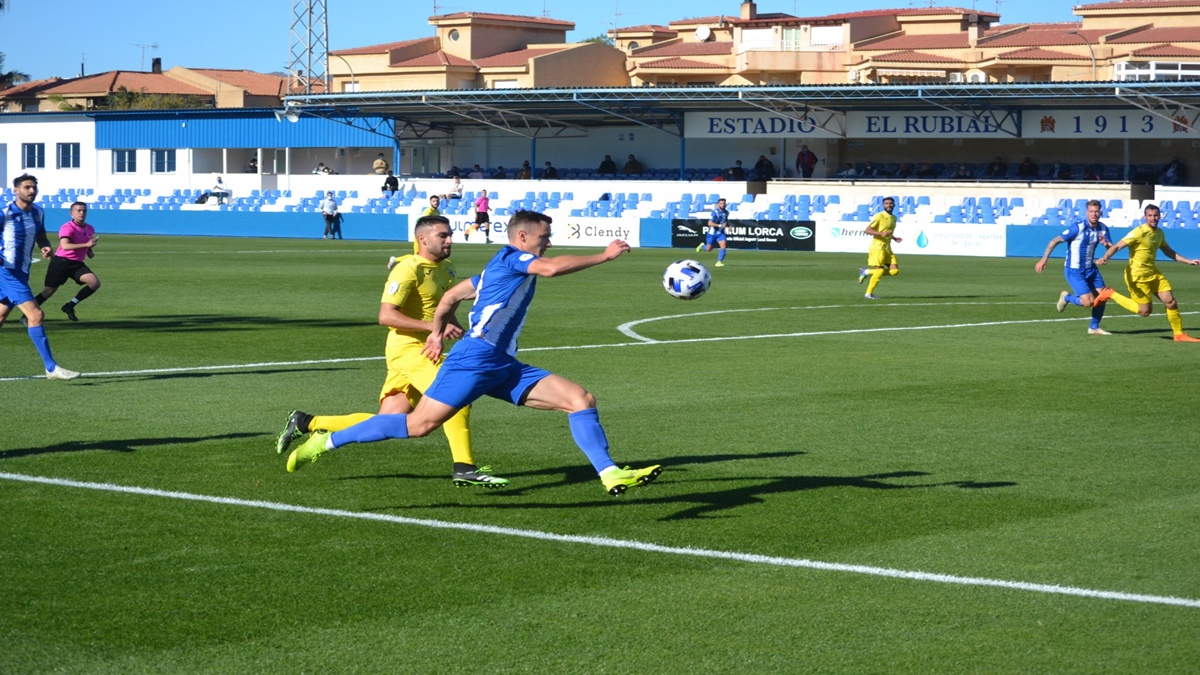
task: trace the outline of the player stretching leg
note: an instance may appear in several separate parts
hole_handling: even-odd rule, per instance
[[[379,414],[410,413],[433,381],[441,364],[441,359],[428,359],[422,352],[433,325],[434,312],[446,291],[456,280],[453,264],[450,260],[452,231],[448,219],[436,214],[419,217],[414,229],[418,254],[400,258],[390,272],[382,297],[378,319],[380,324],[389,328],[385,351],[388,371],[380,396]],[[469,423],[470,407],[465,406],[446,421],[443,428],[449,442],[454,463],[452,481],[458,486],[505,487],[510,480],[490,475],[490,467],[477,467],[473,457]],[[340,431],[372,417],[368,412],[336,416],[315,416],[292,410],[276,443],[276,453],[283,453],[297,437],[315,430]],[[451,315],[445,334],[448,339],[458,339],[464,332]]]
[[[1122,240],[1111,246],[1096,264],[1106,265],[1113,255],[1124,248],[1129,247],[1129,260],[1124,276],[1129,293],[1127,297],[1107,287],[1101,297],[1108,295],[1123,308],[1144,317],[1149,316],[1152,310],[1152,297],[1156,294],[1165,305],[1167,318],[1173,333],[1173,340],[1181,342],[1200,342],[1200,338],[1191,337],[1184,331],[1180,312],[1169,282],[1158,270],[1155,260],[1159,250],[1176,261],[1188,265],[1200,265],[1200,260],[1186,258],[1174,251],[1166,242],[1165,235],[1158,226],[1161,214],[1157,205],[1147,205],[1144,210],[1144,224],[1130,231]]]
[[[870,279],[864,298],[871,300],[877,300],[874,290],[885,273],[893,277],[899,273],[898,262],[891,249],[891,241],[901,242],[901,238],[893,236],[897,220],[893,213],[895,202],[893,198],[887,197],[882,201],[883,211],[878,212],[863,232],[873,237],[869,250],[867,267],[860,268],[858,280],[860,284],[869,277]]]
[[[539,277],[561,276],[611,261],[631,250],[626,242],[614,239],[601,254],[542,257],[550,245],[552,218],[536,212],[518,211],[508,224],[509,242],[491,260],[480,275],[449,288],[437,308],[424,352],[431,358],[440,357],[451,317],[460,301],[474,298],[469,331],[452,349],[432,384],[410,414],[378,415],[337,433],[315,433],[288,456],[287,471],[293,472],[330,451],[347,444],[426,436],[462,408],[486,394],[522,407],[566,412],[574,441],[595,467],[606,491],[615,496],[630,488],[651,483],[663,470],[658,464],[641,469],[619,468],[610,457],[607,438],[598,416],[596,398],[578,383],[516,360],[517,341]]]
[[[58,230],[59,246],[50,261],[46,275],[44,289],[34,298],[39,306],[70,278],[83,287],[72,299],[60,308],[71,321],[79,321],[74,308],[98,290],[101,284],[94,272],[85,264],[85,260],[94,256],[94,248],[98,241],[93,227],[86,222],[88,207],[82,202],[74,202],[70,208],[71,219]]]

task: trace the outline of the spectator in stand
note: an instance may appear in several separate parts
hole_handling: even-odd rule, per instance
[[[518,172],[516,178],[522,180],[528,180],[532,178],[532,172],[531,167],[529,161],[525,160],[522,165],[522,166]]]
[[[617,172],[617,168],[610,155],[605,155],[597,170],[597,174],[608,175],[615,175]]]
[[[906,179],[914,176],[915,172],[914,168],[911,163],[902,163],[899,168],[896,175],[897,178]]]
[[[627,175],[635,175],[643,173],[644,167],[642,163],[638,161],[634,155],[628,155],[628,160],[623,169],[623,173]]]
[[[382,175],[389,173],[390,166],[383,153],[379,153],[373,163],[372,168],[375,174]]]
[[[725,170],[725,179],[731,181],[744,181],[746,178],[746,174],[742,164],[741,160],[737,160],[734,166]]]
[[[214,187],[209,191],[211,195],[217,199],[217,205],[224,204],[231,196],[231,190],[224,184],[222,176],[218,176]]]
[[[1187,170],[1176,155],[1172,160],[1163,170],[1159,178],[1159,184],[1166,186],[1173,186],[1186,185]]]
[[[541,178],[545,180],[553,180],[558,179],[558,173],[556,168],[552,165],[550,161],[546,161]]]
[[[754,176],[755,180],[762,181],[770,180],[775,177],[775,165],[764,155],[760,155],[754,167]]]
[[[317,167],[313,170],[312,174],[329,175],[334,175],[336,172],[331,168],[327,166],[322,163],[318,163]]]
[[[879,176],[879,172],[872,162],[868,161],[864,163],[864,169],[859,173],[859,177],[866,178],[875,178]]]
[[[475,164],[470,172],[469,172],[467,177],[471,179],[483,179],[484,177],[481,167],[477,164]]]
[[[453,183],[450,189],[451,190],[442,197],[445,199],[453,199],[457,200],[462,198],[463,192],[463,188],[460,180],[458,176],[454,174]]]
[[[1057,161],[1053,164],[1049,178],[1053,180],[1061,180],[1068,179],[1070,175],[1070,165]]]
[[[811,151],[807,145],[802,145],[796,159],[796,170],[806,179],[811,178],[815,167],[819,160],[815,154]]]
[[[1037,165],[1027,155],[1018,168],[1017,174],[1019,178],[1029,179],[1036,178],[1038,171]]]
[[[1082,180],[1087,181],[1099,181],[1103,179],[1101,177],[1093,167],[1087,167],[1084,171],[1082,178]]]
[[[989,178],[1004,178],[1007,172],[1007,165],[998,155],[988,167],[985,175]]]
[[[391,170],[387,170],[387,176],[382,186],[382,192],[389,198],[399,191],[399,184],[398,179]]]
[[[961,180],[969,180],[975,178],[973,171],[965,164],[959,164],[957,169],[954,174],[952,179]]]
[[[251,157],[245,169],[245,173],[258,173],[259,170],[257,158],[255,157]]]
[[[929,179],[936,178],[936,173],[932,167],[931,164],[926,162],[921,164],[915,176],[920,179]]]
[[[849,179],[858,178],[858,173],[852,163],[847,162],[842,169],[836,175],[837,178]]]
[[[501,165],[499,165],[491,177],[494,179],[507,179],[507,170]]]
[[[461,174],[459,168],[456,166],[452,166],[448,173],[447,172],[447,177],[459,178]]]

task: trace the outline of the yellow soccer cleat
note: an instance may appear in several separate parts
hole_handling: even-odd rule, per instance
[[[290,454],[287,461],[287,472],[293,473],[307,464],[316,462],[323,454],[327,453],[326,440],[330,437],[330,432],[319,431],[311,434],[309,438]]]
[[[607,492],[613,496],[618,496],[624,493],[628,488],[644,486],[654,481],[661,473],[663,469],[660,464],[636,470],[627,467],[621,469],[613,468],[601,474],[601,479]]]

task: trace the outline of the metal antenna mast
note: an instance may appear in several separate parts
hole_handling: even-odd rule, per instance
[[[294,0],[294,5],[291,29],[291,58],[288,64],[289,93],[298,94],[329,93],[328,60],[328,22],[326,0]]]
[[[158,48],[157,43],[149,44],[141,44],[135,43],[131,45],[140,48],[141,52],[141,62],[140,69],[145,72],[145,53],[146,49],[150,49],[157,50]]]

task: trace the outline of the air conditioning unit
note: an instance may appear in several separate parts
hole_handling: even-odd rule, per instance
[[[847,76],[848,82],[852,83],[856,83],[858,80],[858,76],[859,74],[857,70],[852,69],[847,72]]]
[[[948,82],[953,83],[964,83],[964,77],[962,73],[958,72],[952,72],[948,74]]]

